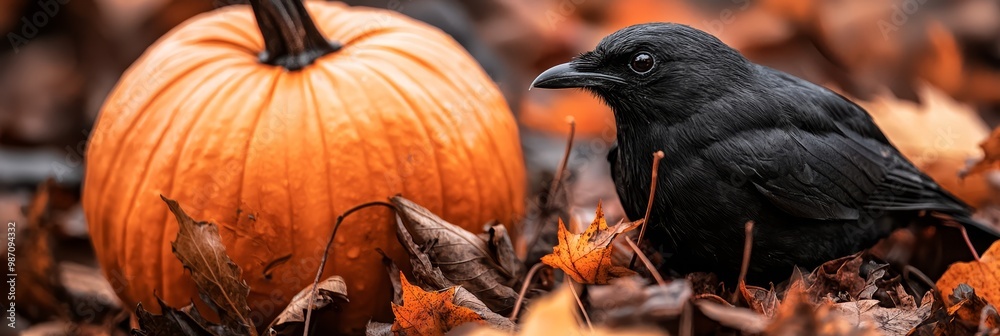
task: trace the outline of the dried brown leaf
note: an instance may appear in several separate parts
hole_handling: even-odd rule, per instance
[[[973,288],[965,284],[960,284],[949,298],[947,304],[935,302],[929,317],[918,326],[909,332],[908,335],[970,335],[974,334],[985,335],[994,335],[1000,332],[1000,317],[995,309],[982,298],[978,296]]]
[[[768,320],[762,315],[746,308],[735,307],[726,303],[718,302],[714,300],[694,300],[695,306],[706,316],[724,326],[753,334],[760,333],[768,326]]]
[[[206,328],[199,319],[192,317],[192,315],[182,310],[175,309],[169,306],[157,297],[157,301],[159,305],[162,315],[153,314],[145,310],[141,303],[137,305],[135,313],[139,328],[132,331],[132,335],[165,336],[173,336],[177,335],[192,336],[217,336]]]
[[[842,315],[847,322],[859,328],[873,328],[885,335],[904,335],[914,328],[930,315],[932,302],[926,302],[916,309],[900,308],[887,308],[879,306],[879,300],[861,300],[834,304],[833,310]]]
[[[644,278],[637,276],[612,279],[608,285],[596,285],[588,287],[590,310],[592,318],[595,323],[602,323],[612,327],[649,325],[661,322],[676,321],[683,311],[693,293],[689,282],[682,280],[675,280],[664,286],[656,285],[648,285]]]
[[[408,232],[412,235],[412,241],[421,247],[421,251],[427,255],[429,260],[449,282],[463,286],[475,294],[495,312],[505,312],[512,309],[518,295],[512,287],[518,279],[518,269],[508,269],[502,266],[500,258],[494,251],[513,251],[510,240],[498,236],[496,243],[508,245],[491,248],[489,242],[455,225],[449,223],[422,207],[398,195],[390,199],[395,204]],[[521,264],[506,261],[509,264]],[[505,253],[504,258],[511,257]]]
[[[785,298],[779,307],[778,313],[765,330],[764,334],[773,336],[796,335],[850,335],[857,336],[880,335],[875,329],[870,327],[859,327],[855,324],[851,324],[839,314],[833,312],[833,304],[828,301],[818,305],[812,303],[801,283],[793,283],[785,294]]]
[[[829,261],[818,267],[807,277],[806,282],[809,283],[807,288],[808,298],[814,302],[818,302],[824,297],[830,296],[837,299],[847,300],[851,300],[859,297],[866,285],[866,279],[860,275],[860,269],[864,262],[863,255],[864,251],[855,254]]]
[[[316,284],[317,291],[310,305],[309,299],[312,288],[312,284],[309,285],[294,296],[285,308],[271,324],[270,331],[270,335],[296,335],[301,334],[301,329],[304,325],[306,310],[311,309],[315,311],[322,309],[337,309],[348,301],[346,284],[341,276],[332,276]]]
[[[242,276],[242,270],[229,257],[219,235],[218,228],[215,224],[195,221],[185,213],[177,202],[161,196],[170,210],[176,217],[179,227],[176,239],[171,245],[175,255],[189,271],[199,291],[211,306],[216,309],[224,325],[233,331],[251,335],[258,335],[250,318],[250,310],[246,300],[250,290]]]
[[[970,176],[984,173],[984,172],[1000,168],[1000,126],[992,131],[988,138],[979,144],[984,153],[984,157],[966,170],[963,174],[963,176]]]
[[[780,303],[777,297],[777,294],[773,287],[769,289],[765,289],[757,286],[747,286],[743,283],[740,283],[738,287],[743,301],[746,302],[748,307],[758,313],[761,314],[767,318],[773,318],[776,314]]]
[[[592,329],[587,329],[586,325],[582,325],[576,315],[577,305],[572,292],[567,285],[534,301],[528,309],[528,313],[523,316],[518,335],[579,335],[602,336],[608,335],[641,336],[665,335],[665,332],[649,329],[611,329],[601,326],[596,326]],[[494,329],[481,327],[471,331],[468,335],[489,336],[512,335],[507,331],[501,331]]]
[[[26,222],[16,224],[17,249],[16,254],[17,269],[9,268],[7,274],[18,273],[17,294],[15,298],[19,314],[33,320],[44,321],[55,317],[68,318],[66,311],[60,303],[65,301],[65,293],[59,280],[59,273],[53,253],[53,231],[55,227],[48,217],[49,201],[49,193],[52,183],[48,181],[38,186],[34,197],[27,207]]]

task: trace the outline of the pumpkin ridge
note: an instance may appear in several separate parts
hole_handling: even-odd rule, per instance
[[[456,122],[454,118],[448,118],[452,114],[443,108],[442,102],[429,92],[424,91],[420,92],[438,109],[432,113],[436,119],[441,121],[441,127],[447,127],[459,136],[450,139],[453,148],[458,147],[465,155],[466,167],[472,167],[471,170],[478,171],[480,169],[474,169],[476,161],[474,153],[469,148],[461,131],[461,126]],[[481,181],[477,178],[471,178],[473,185],[469,186],[464,186],[476,191],[478,198],[476,202],[476,213],[483,214],[484,202],[485,198],[480,187]],[[416,55],[411,54],[407,52],[396,50],[397,53],[401,53],[416,61],[420,62],[422,66],[435,73],[442,72],[432,64]],[[414,83],[420,83],[417,79],[408,72],[404,71],[399,71],[402,75],[408,78]],[[486,222],[481,220],[482,218],[469,219],[469,221]],[[442,188],[442,201],[445,197],[444,186]],[[445,176],[443,173],[439,172],[439,176]],[[443,83],[449,80],[442,78]]]
[[[183,99],[173,108],[166,121],[163,125],[163,129],[158,136],[156,141],[151,148],[141,171],[141,176],[138,181],[132,189],[127,195],[123,195],[125,200],[133,200],[137,198],[148,181],[151,166],[153,165],[158,157],[157,153],[161,147],[170,132],[174,122],[181,113],[177,113],[182,109],[185,101],[189,101],[189,99]],[[134,227],[122,224],[122,242],[124,252],[122,256],[124,265],[129,265],[128,260],[135,257],[130,248],[130,233],[134,234],[133,230],[139,230],[144,237],[147,226]],[[131,206],[127,207],[121,220],[111,219],[115,222],[120,223],[128,223],[137,207],[136,202],[131,202]],[[198,87],[192,87],[186,91],[177,95],[189,98],[198,93]],[[123,272],[126,274],[136,274],[134,269],[130,269],[126,267]],[[143,116],[136,116],[136,122],[133,124],[141,124],[139,120]],[[192,119],[192,123],[200,117],[199,114]],[[116,167],[113,171],[119,171]]]
[[[283,77],[281,76],[273,76],[271,88],[264,94],[265,100],[259,105],[260,108],[255,115],[252,125],[249,129],[246,148],[244,149],[242,170],[237,185],[236,197],[238,206],[243,203],[243,191],[246,180],[246,172],[249,167],[250,152],[257,134],[261,119],[270,106],[273,98],[276,94],[279,83]],[[236,243],[242,236],[234,233],[231,243],[233,247],[233,255],[244,255],[244,251],[238,250],[240,245]]]
[[[356,120],[355,119],[352,112],[353,106],[349,107],[346,102],[343,96],[345,90],[333,90],[333,94],[337,96],[337,100],[340,104],[349,113],[343,113],[348,123],[352,125],[351,129],[363,145],[367,143],[364,139],[365,134],[361,134],[356,130],[364,128],[359,128],[358,125],[364,125]],[[328,71],[322,71],[329,78],[330,83],[340,83],[342,79],[354,79],[354,77],[344,69],[332,66],[323,68]],[[361,150],[365,157],[363,161],[368,175],[370,175],[377,171],[371,166],[369,152],[368,150]],[[342,72],[348,75],[341,78],[335,77],[332,72]],[[368,98],[369,96],[366,90],[356,90]],[[355,205],[344,204],[344,207],[350,208]],[[332,208],[336,209],[338,205],[336,204],[332,204]],[[380,110],[379,112],[380,117],[383,116]],[[331,88],[336,85],[330,84]],[[364,101],[371,101],[373,100],[367,99]],[[325,163],[329,163],[328,158]],[[359,81],[355,81],[355,83],[360,83]],[[351,86],[355,88],[360,86]],[[331,203],[333,200],[331,197]]]
[[[414,122],[419,125],[420,132],[429,147],[429,151],[434,161],[434,168],[437,172],[438,196],[439,211],[443,213],[447,213],[448,208],[444,202],[445,188],[443,179],[444,173],[441,168],[442,166],[438,151],[434,145],[434,140],[426,126],[421,122]],[[418,105],[414,104],[411,100],[398,85],[377,68],[363,62],[361,62],[374,74],[381,79],[388,87],[392,89],[391,92],[395,93],[408,108],[406,109],[413,116],[414,120],[422,120],[421,116],[416,113]],[[424,201],[429,203],[429,200]]]
[[[93,134],[101,134],[104,132],[111,132],[115,124],[122,121],[120,119],[132,113],[133,115],[126,128],[121,130],[120,135],[115,138],[123,138],[122,144],[129,143],[126,138],[137,136],[132,131],[141,118],[143,111],[146,111],[149,106],[161,99],[164,88],[171,87],[187,75],[193,72],[205,64],[210,62],[205,62],[192,65],[182,71],[177,73],[166,81],[154,87],[157,91],[153,92],[148,86],[141,85],[149,85],[148,81],[143,84],[137,84],[150,90],[149,95],[152,98],[142,103],[140,106],[136,106],[128,111],[123,111],[124,105],[128,105],[109,100],[106,106],[102,107],[102,112],[112,107],[110,104],[116,104],[115,108],[116,114],[113,118],[112,123],[108,125],[104,122],[100,122],[99,128],[97,128]],[[118,150],[122,147],[116,144],[115,148],[111,148],[112,152],[112,156],[106,165],[113,168],[108,170],[100,179],[101,182],[98,193],[98,200],[106,199],[106,193],[110,184],[108,180],[120,165],[123,150]],[[93,153],[91,148],[101,143],[109,141],[112,139],[102,139],[96,142],[92,138],[88,145],[88,154]],[[94,217],[104,219],[107,215],[102,207],[98,207],[101,211],[97,212]],[[158,70],[167,65],[164,65],[153,68],[154,74],[164,75],[164,71]],[[117,83],[113,90],[118,91],[120,86],[131,84],[124,82]],[[147,69],[132,69],[136,66],[132,66],[127,72],[138,71]],[[101,137],[106,138],[109,134],[104,133]],[[109,237],[112,242],[114,237]]]
[[[170,197],[174,197],[176,181],[179,180],[179,174],[182,168],[181,159],[188,150],[190,142],[190,135],[194,130],[199,128],[199,122],[205,120],[206,113],[198,113],[190,125],[183,128],[184,132],[180,138],[182,142],[179,145],[173,160],[173,173],[169,175],[170,179],[169,185],[162,190]],[[170,274],[167,269],[171,265],[170,261],[175,260],[173,255],[165,252],[171,248],[171,243],[167,236],[167,232],[172,224],[170,221],[173,215],[170,211],[162,211],[163,214],[161,222],[160,239],[156,240],[161,242],[159,250],[158,267],[163,274]],[[245,80],[253,75],[252,73],[247,73],[238,80],[232,80],[238,76],[238,72],[234,71],[224,82],[224,86],[220,87],[218,91],[222,91],[227,88],[240,89]],[[206,109],[220,98],[229,95],[217,94],[210,99],[206,100],[200,109],[193,109],[190,111],[202,111]],[[170,298],[168,291],[172,290],[171,286],[163,286],[162,292],[163,298]],[[206,84],[204,82],[199,83],[198,88],[203,88]],[[166,282],[161,277],[160,281]],[[220,66],[223,70],[226,67]]]

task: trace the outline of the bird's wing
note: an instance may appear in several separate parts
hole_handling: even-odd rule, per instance
[[[893,147],[863,109],[835,93],[788,75],[781,75],[783,91],[776,95],[779,99],[795,99],[795,104],[781,104],[785,107],[794,106],[797,110],[789,111],[791,122],[786,126],[745,132],[717,144],[724,152],[741,157],[732,161],[740,163],[730,173],[744,175],[761,194],[782,210],[797,217],[827,220],[835,219],[848,220],[858,219],[863,211],[930,210],[952,213],[967,213],[967,206],[949,193],[943,190],[930,178],[922,173]]]

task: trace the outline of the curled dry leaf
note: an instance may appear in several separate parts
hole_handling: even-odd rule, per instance
[[[601,336],[608,335],[641,336],[666,335],[663,332],[651,329],[611,329],[601,326],[595,326],[592,330],[588,330],[586,325],[582,325],[577,315],[578,307],[571,290],[568,286],[564,286],[559,289],[534,301],[528,308],[528,312],[521,318],[520,331],[516,334],[529,336],[538,335],[578,335]],[[479,336],[491,336],[510,335],[510,333],[489,328],[482,327],[471,331],[468,335]]]
[[[953,293],[948,299],[948,307],[944,304],[935,304],[931,316],[911,331],[907,335],[995,335],[1000,334],[1000,314],[982,298],[978,296],[973,288],[965,284],[960,284],[955,288]]]
[[[460,325],[471,322],[483,322],[483,319],[470,308],[456,305],[454,301],[458,287],[453,287],[437,292],[428,292],[415,285],[410,284],[405,277],[401,275],[401,280],[403,305],[392,304],[392,310],[395,317],[395,321],[390,330],[397,335],[440,335]]]
[[[60,303],[64,301],[65,293],[59,282],[59,270],[56,264],[52,248],[53,242],[53,231],[55,227],[52,222],[48,220],[49,198],[49,192],[52,182],[48,181],[38,186],[35,196],[27,207],[27,222],[17,227],[17,266],[18,280],[16,300],[18,314],[37,321],[44,321],[53,317],[65,315],[65,311]],[[15,273],[14,269],[6,273]]]
[[[807,297],[814,302],[818,302],[824,297],[828,296],[844,301],[851,301],[859,296],[866,286],[866,279],[860,275],[861,266],[864,264],[863,251],[855,254],[829,261],[816,268],[813,272],[803,278]]]
[[[979,146],[983,149],[984,156],[982,159],[974,164],[962,173],[963,176],[971,176],[981,174],[987,171],[994,170],[1000,168],[1000,126],[992,131],[988,138],[981,142]]]
[[[772,286],[770,289],[766,289],[755,286],[747,286],[741,282],[738,286],[741,298],[747,305],[752,310],[768,318],[773,318],[776,314],[778,309],[779,303],[776,292]]]
[[[292,298],[290,302],[272,323],[270,328],[269,333],[273,335],[286,335],[301,334],[300,328],[304,325],[306,309],[318,310],[326,308],[338,308],[341,304],[349,302],[347,295],[347,287],[342,277],[338,276],[332,276],[318,283],[316,288],[317,292],[313,299],[310,308],[310,293],[312,289],[311,284],[304,288]]]
[[[828,301],[817,305],[808,298],[808,294],[801,283],[793,283],[785,295],[785,299],[779,307],[777,314],[765,330],[763,334],[772,336],[797,335],[847,335],[858,336],[881,335],[874,328],[850,323],[839,314],[834,311],[834,305]]]
[[[589,227],[581,234],[574,234],[568,231],[563,222],[559,220],[559,244],[554,247],[552,253],[541,258],[544,263],[560,269],[578,283],[587,284],[607,284],[610,279],[634,274],[634,272],[624,267],[613,265],[611,256],[613,251],[612,241],[620,234],[640,226],[641,221],[619,224],[613,228],[609,228],[599,203],[596,212],[596,217]]]
[[[216,336],[205,327],[200,320],[183,310],[179,310],[169,306],[157,297],[157,301],[161,311],[161,315],[152,314],[146,310],[141,303],[137,305],[135,313],[139,328],[132,331],[132,335],[167,336],[174,336],[178,335],[189,336]],[[190,304],[191,309],[195,309]]]
[[[678,319],[693,293],[690,284],[684,280],[675,280],[664,286],[656,285],[648,285],[646,280],[638,276],[611,279],[608,285],[597,285],[588,287],[588,298],[590,314],[594,323],[602,323],[611,327],[653,325]]]
[[[432,265],[440,269],[441,274],[452,283],[463,286],[480,298],[495,312],[505,312],[511,310],[518,294],[513,288],[520,276],[520,262],[511,261],[516,259],[510,239],[506,237],[506,230],[499,224],[490,230],[490,235],[485,239],[445,221],[428,210],[400,196],[395,196],[390,199],[396,206],[407,230],[412,236],[412,241],[421,247],[421,252],[425,253]]]
[[[441,270],[432,263],[428,255],[422,251],[413,240],[413,238],[403,224],[401,219],[397,216],[397,228],[396,230],[397,238],[410,257],[410,262],[413,269],[413,274],[417,281],[433,288],[447,288],[455,285],[442,274]],[[390,279],[394,276],[390,274]],[[388,262],[392,262],[390,258]]]
[[[242,270],[230,259],[220,238],[217,225],[211,223],[195,221],[185,213],[177,202],[161,196],[170,210],[176,217],[179,227],[176,239],[171,245],[175,255],[189,271],[204,300],[217,311],[224,325],[233,332],[249,335],[258,335],[250,318],[250,310],[246,300],[250,290],[242,276]]]
[[[988,302],[995,305],[1000,305],[1000,241],[993,244],[981,257],[979,261],[963,262],[955,263],[951,265],[937,282],[937,286],[945,297],[953,294],[956,287],[961,283],[965,283],[974,288],[976,292]]]
[[[862,300],[835,304],[832,310],[842,315],[847,322],[859,328],[873,328],[885,335],[904,335],[930,316],[933,303],[933,296],[928,294],[924,298],[920,306],[916,308],[887,308],[879,306],[880,300]]]
[[[735,307],[727,303],[723,300],[720,301],[699,299],[694,301],[696,307],[706,316],[724,326],[748,333],[754,334],[761,333],[768,325],[768,320],[762,315],[746,308]]]

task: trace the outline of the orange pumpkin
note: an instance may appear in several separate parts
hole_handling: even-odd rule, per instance
[[[176,307],[198,299],[193,285],[169,247],[179,228],[158,195],[176,199],[192,217],[217,223],[225,246],[251,287],[250,301],[255,324],[267,324],[299,290],[311,283],[336,216],[350,207],[400,193],[452,222],[477,232],[489,219],[511,224],[523,212],[525,174],[516,123],[496,86],[456,41],[434,28],[393,12],[322,2],[302,3],[296,0],[255,0],[248,6],[231,6],[192,18],[161,38],[125,74],[104,104],[89,145],[83,202],[97,256],[119,295],[127,304],[155,308],[154,293]],[[351,301],[339,318],[345,327],[359,328],[373,315],[387,316],[392,289],[375,248],[384,249],[395,261],[405,264],[406,256],[396,240],[389,210],[367,209],[351,216],[339,230],[326,271],[345,277]]]

